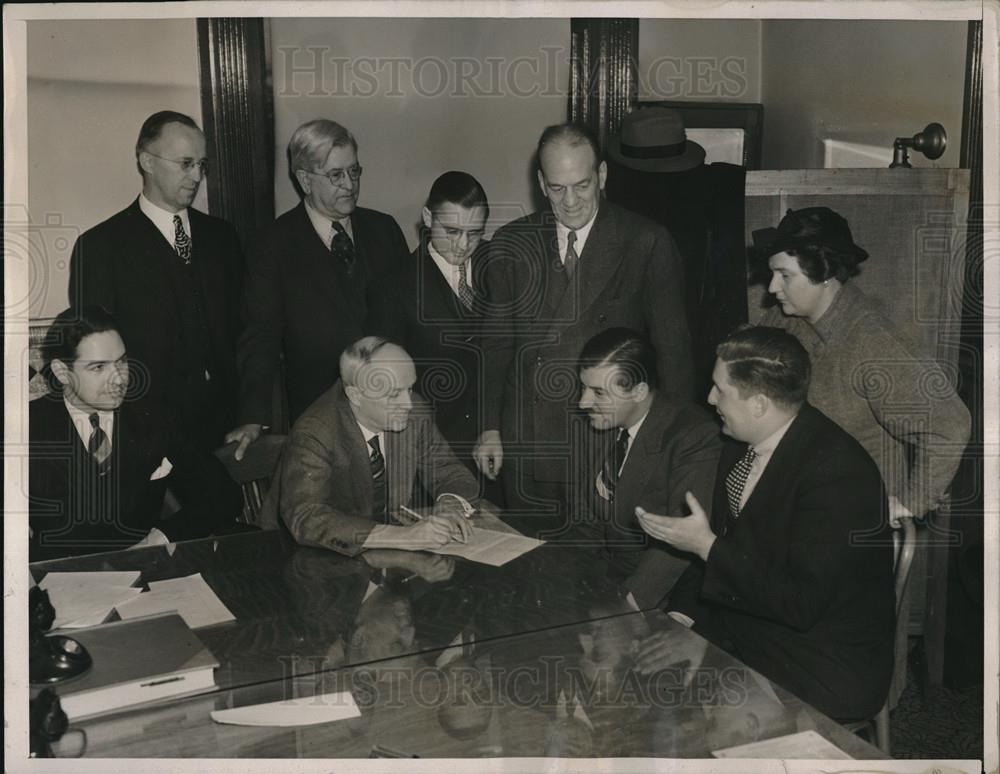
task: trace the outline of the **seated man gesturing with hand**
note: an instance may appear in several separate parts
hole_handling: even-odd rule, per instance
[[[794,336],[777,328],[759,327],[737,331],[719,346],[709,401],[721,416],[723,432],[735,441],[721,453],[711,519],[692,494],[686,494],[691,516],[660,516],[636,509],[640,524],[649,534],[697,557],[670,592],[667,609],[671,615],[836,720],[854,720],[874,715],[886,698],[893,661],[894,609],[892,575],[892,543],[884,517],[887,498],[877,466],[858,442],[806,401],[810,375],[809,355]],[[654,671],[677,659],[668,634],[645,643],[638,654],[639,671]]]
[[[430,407],[411,390],[417,376],[412,359],[401,347],[381,337],[368,336],[348,347],[339,359],[340,380],[312,404],[295,423],[283,453],[278,496],[271,498],[265,513],[278,501],[282,518],[298,542],[353,555],[370,548],[425,550],[437,548],[453,540],[466,541],[472,532],[472,516],[478,504],[479,483],[458,459],[435,427]],[[410,508],[415,479],[435,498],[435,505],[422,514]]]

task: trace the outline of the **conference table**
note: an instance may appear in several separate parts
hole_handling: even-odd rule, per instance
[[[131,758],[608,757],[703,758],[728,748],[809,730],[854,758],[885,758],[877,749],[658,610],[641,610],[588,550],[547,543],[499,567],[421,552],[377,550],[352,558],[297,544],[282,530],[271,530],[32,564],[30,570],[36,582],[52,571],[140,570],[142,584],[199,573],[236,619],[194,630],[219,662],[214,692],[76,722],[53,748],[57,756]],[[356,716],[319,724],[290,727],[225,725],[212,721],[212,711],[276,702],[343,702],[348,695]],[[649,675],[634,668],[637,649],[651,635],[668,641],[678,660]]]

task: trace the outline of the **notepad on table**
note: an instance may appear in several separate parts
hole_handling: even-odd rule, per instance
[[[135,587],[141,576],[140,571],[97,571],[93,572],[48,572],[38,585],[48,592],[50,602],[57,614],[50,629],[87,627],[103,623],[117,605],[141,593],[141,589]]]
[[[177,611],[192,629],[234,620],[234,616],[199,573],[193,575],[149,583],[149,591],[139,595],[124,603],[115,607],[123,620],[169,611]]]

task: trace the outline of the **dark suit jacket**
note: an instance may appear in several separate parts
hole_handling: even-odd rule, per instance
[[[625,578],[624,583],[643,609],[655,606],[667,593],[688,565],[690,556],[652,539],[640,527],[634,513],[635,506],[641,506],[652,513],[677,515],[689,513],[684,494],[690,490],[710,512],[721,444],[718,426],[705,411],[692,404],[674,403],[657,394],[632,446],[619,477],[614,503],[609,503],[597,493],[596,480],[614,445],[618,430],[586,435],[580,462],[576,515],[581,521],[577,530],[582,538],[593,542],[602,554],[608,555],[613,568]]]
[[[401,231],[392,216],[358,207],[350,217],[358,261],[353,275],[349,277],[342,263],[332,256],[314,229],[302,202],[263,230],[248,253],[248,267],[244,290],[245,331],[239,342],[240,394],[240,422],[272,424],[272,393],[283,355],[290,423],[339,378],[339,357],[345,348],[368,333],[367,320],[373,296],[386,290],[387,280],[407,258],[408,250]]]
[[[749,665],[825,713],[841,720],[869,717],[879,710],[886,696],[893,664],[894,601],[891,534],[883,520],[887,501],[879,471],[863,448],[825,415],[806,404],[779,443],[737,521],[730,519],[724,480],[745,450],[745,444],[728,444],[719,463],[713,512],[713,528],[718,535],[705,563],[694,561],[671,593],[669,607],[695,619],[695,629],[733,652]]]
[[[460,459],[471,461],[472,448],[483,428],[481,397],[485,364],[481,346],[482,307],[474,305],[470,311],[460,303],[428,252],[426,240],[420,246],[389,283],[388,292],[380,297],[373,317],[372,332],[384,335],[400,343],[414,360],[417,370],[416,390],[434,406],[437,427]],[[483,241],[472,258],[472,284],[478,300],[486,297],[485,279],[490,252],[489,243]]]
[[[373,489],[368,446],[352,412],[342,385],[339,381],[308,408],[292,429],[283,451],[278,479],[280,488],[276,497],[270,494],[262,516],[263,527],[276,523],[275,506],[279,504],[281,518],[299,543],[327,548],[349,555],[356,555],[373,527],[378,523],[373,515]],[[454,455],[434,425],[432,410],[419,396],[415,396],[407,428],[399,432],[386,432],[383,451],[388,485],[387,509],[390,515],[396,513],[401,505],[410,505],[416,480],[435,498],[445,492],[458,494],[474,504],[478,502],[478,484],[469,471]]]
[[[583,345],[598,332],[618,325],[647,332],[657,353],[661,387],[667,397],[688,399],[692,388],[689,337],[684,309],[683,263],[667,230],[610,202],[603,201],[570,284],[558,256],[554,215],[550,211],[537,212],[501,227],[491,243],[490,302],[484,345],[488,347],[485,416],[487,429],[500,429],[506,455],[535,456],[537,443],[545,443],[554,458],[534,460],[534,478],[547,481],[566,481],[570,448],[570,415],[575,411],[578,397],[576,363]]]
[[[189,208],[192,246],[192,286],[181,284],[182,265],[173,248],[140,209],[138,199],[126,209],[84,233],[74,247],[70,268],[69,295],[71,305],[101,304],[115,317],[128,350],[134,387],[165,404],[200,438],[206,450],[218,445],[235,420],[233,397],[236,392],[235,349],[240,326],[239,303],[244,261],[236,232],[229,223]],[[203,325],[193,313],[195,300],[199,302],[204,314]],[[203,400],[206,393],[211,396],[203,411],[192,413],[196,404]],[[206,364],[213,382],[205,384],[204,373]]]
[[[234,521],[242,507],[240,491],[214,456],[197,448],[175,424],[152,407],[127,402],[116,412],[112,443],[111,468],[105,477],[108,488],[102,488],[95,466],[66,409],[61,395],[47,395],[30,403],[29,520],[33,534],[29,552],[31,561],[126,548],[142,539],[155,526],[173,541],[208,536],[216,529]],[[167,484],[182,503],[182,508],[165,520],[161,516]],[[168,477],[150,480],[166,456],[173,468]]]

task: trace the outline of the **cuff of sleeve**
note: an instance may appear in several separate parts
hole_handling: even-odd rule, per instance
[[[691,628],[695,623],[693,619],[686,615],[677,611],[668,611],[667,616],[673,619],[687,628]]]
[[[461,504],[464,514],[466,518],[471,518],[475,511],[475,508],[463,497],[454,493],[444,492],[436,498],[435,502],[439,502],[443,498],[448,497],[452,497],[458,500]]]

